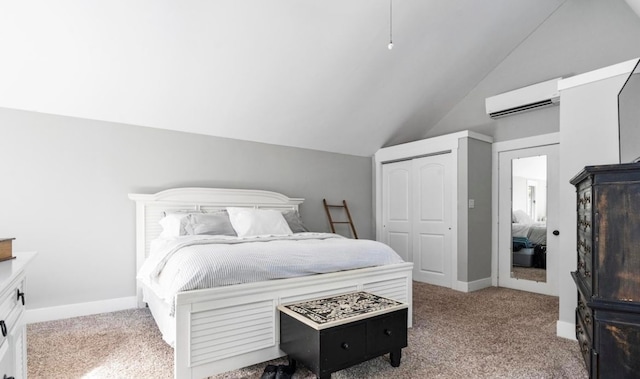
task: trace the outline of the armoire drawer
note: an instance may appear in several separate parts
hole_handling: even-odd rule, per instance
[[[578,238],[577,247],[580,254],[586,257],[590,262],[592,259],[593,248],[592,245],[592,237],[590,233],[579,233]]]
[[[592,283],[592,273],[591,269],[590,264],[587,260],[585,260],[584,256],[578,255],[578,265],[576,273],[578,277],[588,290],[589,292],[593,292]]]
[[[590,373],[592,368],[592,341],[593,341],[590,337],[590,333],[587,332],[587,328],[584,324],[580,317],[578,310],[576,310],[576,337],[579,343],[579,347],[585,363],[588,372]]]
[[[593,225],[591,215],[590,213],[581,213],[577,215],[577,223],[578,231],[581,233],[589,233],[590,236],[591,234]]]
[[[582,189],[578,189],[577,198],[577,209],[579,213],[585,212],[589,212],[592,208],[592,192],[591,187],[587,187]]]
[[[591,177],[586,177],[586,178],[576,185],[578,193],[582,193],[586,190],[590,192],[591,192],[593,181]]]
[[[585,299],[582,294],[578,290],[578,304],[576,310],[577,316],[577,320],[580,320],[585,330],[588,335],[590,341],[593,341],[593,319],[592,310],[588,307]]]

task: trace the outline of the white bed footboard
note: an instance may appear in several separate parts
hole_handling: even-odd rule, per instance
[[[366,291],[407,303],[412,309],[412,263],[399,264],[302,277],[179,293],[176,303],[175,378],[201,378],[273,359],[285,355],[279,348],[279,318],[276,305],[355,291]],[[411,327],[412,315],[410,310],[408,323]]]

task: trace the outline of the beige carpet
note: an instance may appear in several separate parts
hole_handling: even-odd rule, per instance
[[[400,368],[391,368],[386,355],[333,374],[333,378],[570,378],[582,379],[587,377],[576,342],[556,337],[555,330],[558,313],[558,298],[499,288],[491,288],[467,294],[419,283],[414,283],[414,326],[409,331],[409,347],[404,350]],[[148,310],[132,310],[28,325],[28,378],[172,378],[172,349],[163,342]],[[259,378],[266,362],[214,377],[219,378]],[[315,378],[309,371],[301,366],[293,378]],[[269,363],[285,363],[284,358]]]
[[[511,272],[512,270],[512,278],[524,280],[529,280],[537,282],[546,282],[547,273],[546,269],[529,267],[521,267],[513,266]]]

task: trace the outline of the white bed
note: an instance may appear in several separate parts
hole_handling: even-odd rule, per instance
[[[547,230],[545,222],[536,222],[534,223],[512,223],[512,236],[515,237],[527,238],[529,242],[535,245],[546,245],[546,238]]]
[[[524,210],[514,210],[512,217],[512,237],[527,238],[529,242],[535,245],[542,245],[546,246],[547,233],[546,222],[544,221],[534,221]]]
[[[145,284],[138,280],[138,298],[140,308],[148,305],[165,340],[174,340],[174,377],[179,378],[202,378],[279,357],[285,355],[279,348],[279,319],[276,305],[353,291],[364,290],[409,304],[409,316],[408,325],[411,326],[412,288],[412,263],[398,263],[388,265],[298,277],[179,292],[175,297],[175,313],[172,317],[170,307]],[[159,236],[162,229],[158,222],[166,210],[189,210],[210,212],[228,207],[246,207],[262,209],[297,210],[303,199],[289,198],[281,194],[266,191],[198,188],[182,188],[163,191],[155,194],[130,194],[129,198],[136,201],[136,246],[138,271],[149,254],[151,241]]]

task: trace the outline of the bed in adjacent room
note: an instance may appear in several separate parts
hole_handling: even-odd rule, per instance
[[[535,221],[527,214],[521,210],[517,210],[513,212],[512,229],[512,237],[527,238],[532,245],[546,245],[547,231],[546,222],[542,221]]]
[[[514,265],[526,267],[546,268],[547,225],[545,221],[535,221],[525,212],[521,210],[517,210],[513,212],[512,221],[512,232],[513,254],[512,261]]]
[[[299,218],[298,207],[302,200],[266,191],[194,188],[171,189],[150,195],[130,194],[130,198],[136,201],[137,255],[137,277],[139,306],[148,305],[165,340],[174,347],[175,378],[200,378],[272,359],[285,354],[279,349],[279,321],[276,305],[354,291],[366,291],[407,303],[411,311],[411,278],[412,263],[405,262],[387,246],[375,241],[349,239],[333,234],[308,232]],[[411,326],[411,312],[407,324]]]

